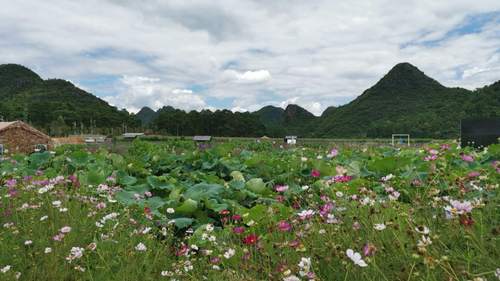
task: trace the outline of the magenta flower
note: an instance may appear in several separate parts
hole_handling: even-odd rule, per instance
[[[473,171],[469,173],[468,176],[469,178],[473,178],[481,176],[480,175],[480,173],[476,171]]]
[[[242,226],[237,226],[233,228],[233,233],[237,234],[241,234],[241,233],[245,232],[245,228]]]
[[[338,151],[336,148],[335,148],[331,149],[331,150],[328,155],[328,157],[332,158],[337,156],[339,152]]]
[[[326,217],[333,209],[334,205],[332,202],[328,202],[320,207],[319,212],[319,213],[322,217]]]
[[[287,186],[289,185],[276,185],[275,188],[276,191],[279,192],[283,192],[287,191],[289,187]]]
[[[315,169],[314,168],[311,172],[311,176],[315,178],[320,177],[320,171]]]
[[[286,232],[290,231],[292,227],[291,228],[291,224],[284,220],[282,220],[278,222],[278,227],[281,232]]]
[[[473,156],[464,154],[462,154],[461,157],[462,160],[466,162],[473,162],[474,160]]]
[[[17,184],[17,180],[15,179],[10,179],[6,181],[6,185],[8,188],[12,188],[16,186]]]

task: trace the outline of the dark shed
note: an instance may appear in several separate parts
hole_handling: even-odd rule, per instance
[[[461,145],[466,146],[482,147],[497,143],[499,142],[500,134],[500,117],[493,118],[471,119],[461,120]]]

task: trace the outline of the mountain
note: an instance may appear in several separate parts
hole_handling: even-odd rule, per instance
[[[416,67],[408,63],[400,63],[395,66],[374,85],[348,104],[336,107],[328,107],[319,118],[298,105],[289,104],[285,109],[273,106],[266,106],[255,112],[235,113],[228,110],[207,110],[186,112],[166,105],[157,111],[144,107],[134,116],[123,110],[119,110],[93,95],[64,80],[56,79],[43,80],[40,76],[28,68],[14,64],[0,65],[0,116],[7,120],[23,119],[30,122],[39,128],[56,135],[66,134],[82,130],[87,133],[91,126],[98,129],[92,131],[109,134],[119,132],[125,124],[131,130],[147,127],[155,131],[172,135],[186,135],[205,134],[217,136],[260,136],[265,135],[279,137],[286,135],[297,135],[301,137],[389,137],[394,133],[409,133],[412,137],[451,138],[458,137],[460,120],[468,118],[500,116],[500,81],[472,91],[461,88],[450,88],[429,77]]]
[[[121,128],[124,123],[130,128],[139,126],[139,121],[125,110],[119,110],[115,107],[111,107],[108,103],[64,80],[58,79],[43,80],[40,76],[23,66],[12,64],[0,65],[0,114],[6,120],[14,120],[19,119],[27,121],[39,128],[53,134],[67,134],[82,130],[90,132],[90,127],[96,128],[92,132],[111,133],[113,128]]]
[[[259,117],[259,119],[265,126],[267,131],[267,135],[276,137],[280,137],[284,135],[293,135],[306,136],[311,135],[311,122],[317,119],[314,115],[298,105],[290,104],[284,109],[273,106],[266,106],[257,111],[252,113],[253,114]]]
[[[458,136],[460,120],[467,117],[489,116],[500,115],[500,104],[498,100],[500,93],[496,87],[473,91],[460,88],[448,88],[426,75],[416,67],[408,63],[400,63],[392,68],[382,79],[350,103],[327,111],[323,115],[318,126],[317,135],[325,137],[389,137],[394,133],[408,133],[415,137],[428,137],[441,138]],[[475,109],[479,100],[483,101],[480,107],[484,112],[480,113]],[[486,106],[486,101],[491,102],[490,106]]]
[[[136,118],[140,120],[142,125],[145,126],[149,125],[151,122],[155,120],[157,116],[157,112],[156,112],[152,109],[148,107],[144,107],[136,114]]]

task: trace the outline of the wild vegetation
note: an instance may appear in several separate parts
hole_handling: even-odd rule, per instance
[[[395,148],[382,146],[354,149],[338,146],[282,147],[268,143],[233,142],[197,148],[190,142],[176,140],[158,144],[136,141],[122,156],[103,150],[91,153],[78,146],[62,147],[56,151],[9,157],[0,163],[0,280],[178,280],[494,280],[500,277],[500,193],[500,144],[478,151],[445,143],[433,143],[421,148]]]

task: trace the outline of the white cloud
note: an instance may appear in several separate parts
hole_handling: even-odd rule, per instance
[[[37,71],[45,78],[58,77],[74,81],[118,106],[136,110],[145,104],[154,107],[165,105],[177,106],[186,109],[221,108],[214,100],[224,100],[227,108],[255,110],[266,104],[280,105],[282,101],[296,99],[296,103],[318,114],[328,106],[341,104],[353,99],[375,83],[397,62],[409,61],[446,86],[462,86],[472,89],[498,80],[500,76],[499,48],[500,44],[500,0],[449,0],[393,1],[379,0],[337,1],[322,0],[312,1],[285,0],[265,1],[260,0],[133,1],[104,0],[74,1],[55,0],[47,2],[27,0],[5,2],[0,10],[0,63],[14,62],[23,64]],[[470,18],[497,11],[496,16],[473,33],[464,34],[449,32],[465,25]],[[203,89],[191,92],[195,85]],[[25,11],[38,11],[28,15]]]
[[[228,79],[226,80],[233,81],[239,83],[262,83],[271,80],[271,75],[269,71],[267,70],[262,70],[250,71],[240,72],[233,70],[225,70],[223,74],[223,78]]]
[[[156,110],[164,106],[169,105],[179,109],[190,110],[194,109],[199,110],[207,106],[204,100],[201,96],[194,94],[192,90],[186,89],[173,88],[163,83],[160,79],[156,78],[137,76],[125,76],[120,79],[119,89],[121,94],[114,96],[108,96],[103,98],[113,105],[122,108],[126,108],[133,112],[138,112],[144,106],[148,106]]]

